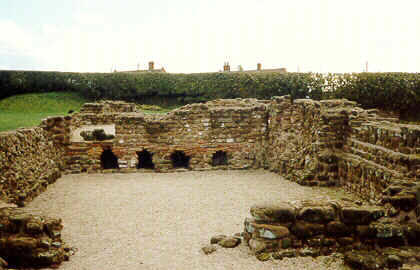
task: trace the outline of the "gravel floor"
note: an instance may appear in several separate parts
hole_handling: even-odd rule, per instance
[[[272,200],[278,201],[308,199],[325,199],[326,193],[307,187],[303,187],[283,179],[278,175],[262,170],[255,171],[227,171],[191,172],[160,174],[156,173],[73,175],[64,176],[25,208],[50,216],[63,218],[63,238],[68,244],[78,248],[77,253],[61,266],[63,270],[80,269],[184,269],[256,269],[260,270],[271,269],[342,269],[341,260],[334,260],[330,257],[314,259],[310,258],[285,259],[281,261],[273,261],[261,262],[251,255],[248,248],[243,244],[234,249],[219,249],[211,255],[204,255],[200,248],[209,243],[210,237],[217,234],[233,234],[242,231],[244,218],[250,216],[249,209],[252,204]]]

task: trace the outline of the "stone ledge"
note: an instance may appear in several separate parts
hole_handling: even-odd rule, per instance
[[[242,234],[244,241],[259,260],[280,259],[285,257],[330,255],[337,252],[345,254],[346,262],[355,267],[362,265],[368,269],[382,269],[389,266],[395,267],[407,262],[420,259],[416,251],[420,251],[420,224],[415,222],[403,224],[389,217],[385,216],[387,212],[382,208],[374,206],[359,206],[346,202],[325,202],[297,201],[290,202],[255,205],[251,207],[250,212],[254,218],[246,218],[244,224],[244,230]],[[381,257],[374,256],[369,250],[375,250]],[[369,268],[376,262],[381,268]],[[402,252],[409,249],[411,252]],[[356,250],[358,254],[353,254]],[[393,254],[392,249],[396,250]]]

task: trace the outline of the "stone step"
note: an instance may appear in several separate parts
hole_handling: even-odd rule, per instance
[[[368,123],[363,123],[358,127],[352,126],[350,137],[358,140],[364,142],[384,147],[390,150],[407,154],[420,154],[420,130],[418,130],[416,126],[399,124],[387,122],[366,122]]]
[[[404,175],[398,171],[390,169],[375,162],[350,153],[339,153],[338,156],[339,160],[338,165],[338,175],[341,185],[352,192],[359,194],[362,197],[366,199],[371,199],[375,201],[380,200],[384,189],[397,179],[403,179]]]
[[[353,154],[359,156],[363,158],[374,162],[389,169],[398,171],[404,174],[407,174],[411,171],[414,175],[416,171],[420,166],[420,155],[412,154],[405,154],[400,152],[394,151],[382,146],[376,145],[370,143],[364,142],[354,138],[347,139],[347,145],[344,149]]]

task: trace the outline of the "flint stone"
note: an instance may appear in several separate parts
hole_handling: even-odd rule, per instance
[[[206,245],[208,246],[204,246],[202,249],[202,250],[204,253],[204,254],[208,255],[216,251],[217,250],[217,246],[215,245]]]
[[[371,229],[376,231],[376,237],[379,238],[396,238],[394,237],[400,238],[404,236],[404,232],[402,227],[398,224],[375,223],[374,223],[369,226]]]
[[[320,255],[320,250],[315,248],[304,248],[299,251],[299,255],[303,257],[311,256],[312,257],[316,257]]]
[[[297,219],[305,221],[311,223],[326,223],[335,219],[336,218],[336,214],[335,209],[331,206],[319,206],[313,205],[315,206],[311,206],[303,207],[303,208],[299,210],[298,216]]]
[[[265,252],[256,254],[256,258],[260,261],[267,261],[269,260],[271,256],[270,257],[270,253],[263,253]]]
[[[7,243],[8,246],[10,250],[23,250],[30,251],[36,248],[38,244],[38,239],[30,237],[20,236],[12,236],[8,238]]]
[[[213,236],[210,241],[211,244],[215,244],[219,243],[219,242],[227,237],[226,235],[215,235],[217,236]]]
[[[363,225],[367,225],[383,216],[384,216],[385,213],[383,209],[371,207],[343,207],[342,210],[342,221],[346,224]]]
[[[294,222],[296,215],[296,211],[294,207],[288,203],[281,203],[271,204],[267,203],[265,204],[255,205],[251,207],[250,211],[252,216],[258,221],[276,222],[283,223]]]
[[[250,226],[254,227],[254,232],[258,233],[258,237],[274,240],[272,239],[280,239],[290,235],[288,228],[280,225],[275,225],[261,224],[251,223]]]
[[[286,257],[291,258],[293,258],[297,256],[297,251],[293,249],[292,249],[281,250],[283,251],[274,252],[272,255],[273,259],[280,260],[281,260]]]
[[[355,268],[356,269],[363,269],[370,270],[383,269],[385,264],[384,260],[375,252],[359,251],[353,251],[355,250],[347,252],[344,254],[344,262],[350,266]]]
[[[51,250],[50,248],[50,250],[38,253],[36,259],[36,264],[40,266],[45,266],[57,264],[63,261],[65,256],[63,250],[61,249],[55,250]]]
[[[41,221],[36,220],[32,220],[26,224],[26,231],[31,234],[37,234],[42,233],[43,229],[43,225]]]
[[[227,237],[218,242],[219,245],[225,248],[233,248],[239,245],[241,241],[239,238],[235,237],[229,237],[231,236]]]
[[[346,236],[351,234],[352,232],[352,228],[349,226],[345,224],[338,221],[331,221],[331,222],[327,224],[326,230],[328,234],[329,235],[338,237],[339,236]]]
[[[299,221],[301,222],[296,222],[296,223],[291,229],[291,230],[297,237],[302,238],[308,238],[316,235],[323,234],[325,231],[325,226],[321,224],[306,223]]]

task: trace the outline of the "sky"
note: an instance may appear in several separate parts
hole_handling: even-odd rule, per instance
[[[213,72],[223,69],[223,62],[229,62],[232,70],[237,70],[240,64],[245,70],[256,68],[257,63],[262,63],[263,68],[278,68],[283,67],[292,72],[363,72],[368,61],[368,72],[420,72],[420,0],[351,0],[239,0],[151,0],[147,1],[141,0],[1,0],[0,5],[0,69],[33,70],[48,70],[82,72],[109,72],[115,69],[119,71],[140,69],[146,69],[148,61],[154,61],[156,68],[164,67],[167,71],[176,73]]]

